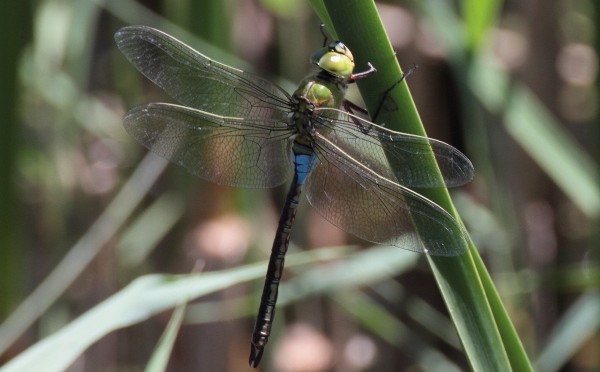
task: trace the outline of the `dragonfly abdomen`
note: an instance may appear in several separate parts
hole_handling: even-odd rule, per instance
[[[292,226],[295,218],[301,192],[302,184],[299,180],[300,174],[297,167],[287,195],[284,207],[280,218],[271,253],[264,286],[257,318],[251,341],[251,349],[249,361],[250,366],[256,368],[260,362],[266,344],[268,340],[275,315],[275,307],[278,295],[278,290],[284,267],[285,255],[287,252]],[[310,167],[310,155],[300,154],[300,160],[296,160],[295,163],[300,162],[300,168]]]

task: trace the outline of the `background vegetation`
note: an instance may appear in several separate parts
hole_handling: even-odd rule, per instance
[[[247,369],[248,342],[273,234],[286,187],[269,190],[243,190],[214,186],[152,156],[125,134],[120,121],[127,108],[146,102],[171,100],[134,70],[115,49],[112,34],[125,24],[147,24],[171,34],[215,59],[279,82],[289,90],[311,69],[306,59],[322,41],[315,12],[303,1],[251,0],[209,1],[43,0],[0,5],[3,46],[0,74],[0,361],[0,370],[46,370],[61,363],[74,371],[161,369],[165,349],[169,370],[238,371]],[[459,147],[474,161],[476,181],[452,193],[455,206],[466,224],[536,371],[591,371],[600,369],[600,307],[598,254],[600,235],[600,142],[598,76],[600,5],[591,0],[510,1],[378,1],[379,11],[401,66],[420,65],[407,82],[428,135]],[[427,262],[422,256],[385,247],[370,248],[325,222],[304,202],[294,231],[292,253],[276,325],[264,362],[265,370],[465,370],[474,364],[464,352]],[[180,331],[171,306],[204,295],[187,306]],[[203,273],[190,276],[143,276],[149,273],[187,274],[193,271]],[[158,342],[166,326],[170,333]],[[360,101],[356,90],[351,100]]]

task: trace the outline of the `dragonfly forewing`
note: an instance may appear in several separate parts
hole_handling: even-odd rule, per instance
[[[163,103],[155,103],[138,107],[129,111],[124,118],[124,126],[129,134],[153,152],[186,168],[189,172],[214,183],[232,186],[254,188],[273,187],[281,184],[291,176],[292,170],[289,152],[291,132],[286,123],[258,121],[245,119],[222,117],[186,107]]]
[[[253,74],[222,64],[207,57],[178,40],[160,31],[144,26],[129,26],[121,29],[115,34],[116,43],[119,49],[138,70],[181,104],[217,115],[250,119],[266,118],[284,120],[290,110],[290,95],[278,86]]]
[[[330,120],[320,120],[324,125],[333,127],[333,130],[324,131],[324,136],[354,159],[381,176],[408,187],[453,187],[462,185],[469,182],[473,178],[474,172],[473,165],[465,155],[455,148],[443,142],[425,137],[392,131],[344,111],[326,108],[321,108],[314,111],[322,117],[324,113],[329,117],[337,117]],[[435,159],[443,179],[439,179],[437,172],[431,172],[432,154]]]
[[[350,158],[339,148],[322,136],[317,136],[318,150],[318,162],[307,180],[306,193],[308,201],[322,216],[335,225],[348,232],[373,243],[394,245],[409,250],[441,256],[454,256],[465,252],[467,248],[466,233],[464,229],[451,215],[436,204],[411,190],[385,178],[381,177],[366,167]]]

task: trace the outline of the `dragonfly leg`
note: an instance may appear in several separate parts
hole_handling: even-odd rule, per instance
[[[385,90],[382,96],[382,98],[379,104],[377,109],[374,114],[371,121],[375,122],[385,102],[388,97],[388,96],[392,90],[409,76],[418,68],[418,65],[414,64],[412,64],[408,70],[404,73],[402,75],[400,79],[389,87],[389,88]]]
[[[366,115],[368,115],[368,111],[360,106],[349,100],[344,100],[343,102],[343,106],[344,110],[353,114],[357,112]]]
[[[348,84],[353,83],[358,79],[366,77],[371,75],[378,71],[377,70],[369,61],[368,64],[367,62],[369,68],[367,70],[357,73],[351,75],[347,82]]]
[[[343,107],[348,113],[354,114],[358,112],[365,115],[368,115],[368,111],[349,100],[343,100]],[[350,116],[351,120],[355,123],[357,127],[362,133],[366,134],[370,131],[371,127],[365,126],[363,122],[355,119],[354,117]]]
[[[327,44],[327,40],[328,42],[329,37],[327,33],[325,24],[323,23],[321,23],[320,26],[320,31],[324,38],[323,45],[322,44],[323,49]]]

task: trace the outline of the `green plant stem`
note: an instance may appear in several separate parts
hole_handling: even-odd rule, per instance
[[[449,312],[457,329],[470,364],[474,370],[485,371],[531,370],[531,366],[515,331],[473,243],[469,240],[469,252],[457,257],[427,257]],[[325,0],[324,4],[336,33],[353,52],[358,72],[370,62],[377,68],[378,73],[367,79],[361,79],[358,83],[361,93],[370,112],[374,112],[383,96],[383,92],[400,79],[402,74],[394,53],[386,35],[373,2],[363,1]],[[386,127],[412,134],[426,135],[405,81],[400,85],[390,93],[387,107],[378,117],[378,123],[385,123]],[[459,220],[446,189],[417,190],[419,192],[445,209]]]

